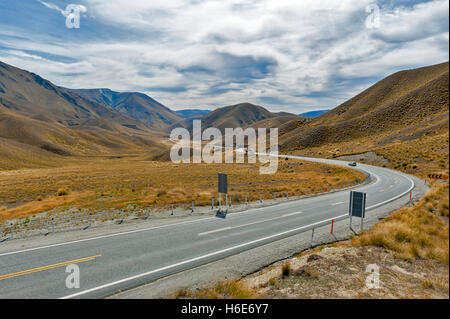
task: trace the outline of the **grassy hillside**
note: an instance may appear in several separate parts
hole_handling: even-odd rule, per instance
[[[55,158],[77,155],[101,155],[143,152],[150,152],[154,149],[163,149],[168,148],[158,142],[161,138],[158,132],[153,131],[143,123],[129,117],[107,106],[86,99],[74,93],[59,87],[37,75],[0,62],[0,137],[3,141],[0,145],[0,169],[13,169],[25,167],[35,167],[39,162],[45,167],[56,165]],[[10,146],[17,151],[12,152]]]
[[[433,66],[398,72],[386,78],[334,109],[310,121],[296,120],[281,126],[280,130],[284,132],[280,138],[281,150],[312,156],[338,157],[343,155],[363,153],[369,151],[374,151],[388,159],[390,167],[401,169],[412,168],[420,170],[420,166],[426,166],[423,171],[448,169],[449,91],[449,62]]]

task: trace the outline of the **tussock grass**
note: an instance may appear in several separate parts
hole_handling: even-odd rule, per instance
[[[423,259],[432,259],[447,264],[449,263],[449,225],[448,217],[449,187],[448,183],[444,184],[436,182],[422,200],[415,206],[398,210],[392,215],[373,227],[372,229],[352,238],[352,244],[356,246],[372,245],[386,248],[396,252],[396,257],[406,259],[422,258]]]
[[[292,272],[292,269],[289,261],[283,264],[281,268],[281,274],[283,278],[289,277]]]
[[[228,281],[223,281],[216,283],[213,287],[202,288],[198,290],[194,291],[185,288],[181,288],[172,294],[167,297],[175,299],[232,299],[254,299],[259,297],[258,293],[254,290],[249,288],[244,284],[238,280],[230,280]]]
[[[69,191],[65,188],[60,188],[59,190],[58,188],[57,195],[58,196],[64,196],[69,194]]]

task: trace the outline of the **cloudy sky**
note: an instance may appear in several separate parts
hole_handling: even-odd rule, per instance
[[[94,88],[105,87],[119,91],[137,91],[146,93],[172,109],[198,108],[208,109],[247,101],[264,106],[271,110],[298,113],[306,111],[333,108],[388,75],[399,70],[440,63],[449,60],[449,0],[423,1],[325,0],[51,0],[0,0],[0,61],[34,72],[61,86],[73,88]],[[67,28],[68,4],[74,4],[80,12],[80,28]]]

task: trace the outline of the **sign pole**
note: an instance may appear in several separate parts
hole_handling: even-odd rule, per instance
[[[353,204],[352,206],[353,200],[353,191],[351,191],[350,194],[349,212],[350,214],[350,231],[352,231],[352,217],[353,213],[352,208]]]
[[[226,212],[228,212],[228,193],[224,194],[226,195]]]

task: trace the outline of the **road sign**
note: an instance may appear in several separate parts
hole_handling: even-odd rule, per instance
[[[218,173],[218,192],[221,193],[227,194],[227,174]]]
[[[350,216],[352,216],[364,218],[365,216],[366,197],[366,193],[351,191],[350,194],[350,203],[349,212]]]
[[[448,176],[441,174],[428,174],[428,178],[433,179],[438,179],[440,180],[445,179],[443,180],[448,179]]]
[[[352,225],[352,218],[353,216],[362,218],[361,219],[361,232],[363,229],[363,222],[365,215],[366,197],[366,193],[351,191],[350,194],[350,203],[349,207],[350,223],[350,230],[354,231],[353,230]]]

